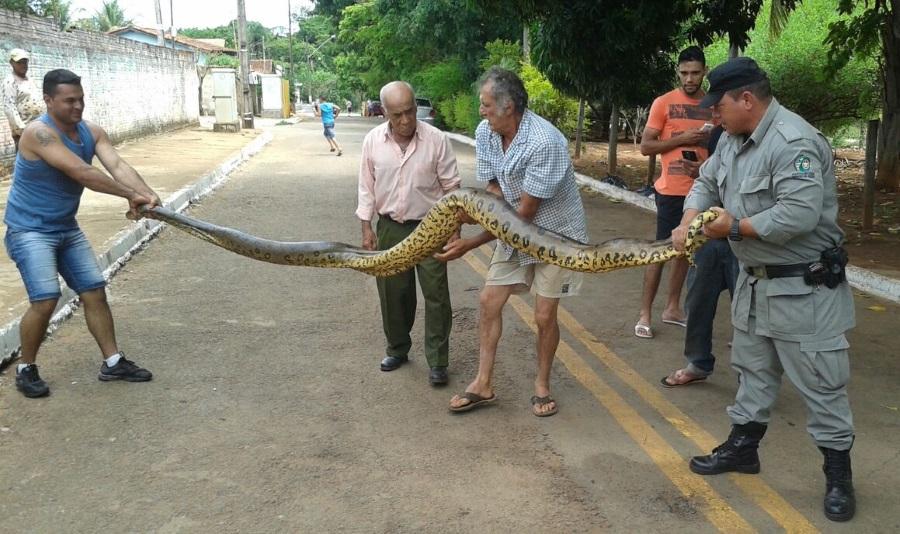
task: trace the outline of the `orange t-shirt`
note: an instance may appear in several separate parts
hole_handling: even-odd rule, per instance
[[[689,129],[702,127],[705,122],[712,122],[712,109],[699,107],[700,99],[689,98],[679,87],[655,99],[651,107],[646,127],[660,131],[659,140],[667,140]],[[705,146],[680,146],[661,155],[662,173],[654,185],[657,192],[665,195],[686,196],[690,190],[694,181],[685,171],[682,165],[682,150],[694,150],[702,163],[709,155]]]

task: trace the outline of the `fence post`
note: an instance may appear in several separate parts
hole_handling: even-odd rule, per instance
[[[875,190],[876,156],[879,126],[880,121],[876,119],[868,121],[866,140],[866,149],[864,179],[863,200],[864,200],[863,211],[863,219],[862,230],[867,231],[873,229]]]

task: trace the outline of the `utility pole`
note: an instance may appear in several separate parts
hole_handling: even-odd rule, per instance
[[[175,38],[176,38],[174,24],[173,0],[170,0],[170,35],[172,39],[172,47],[174,51],[176,49]]]
[[[163,21],[160,0],[154,0],[156,14],[156,18],[158,34],[158,38],[157,42],[158,46],[165,47],[165,41],[164,34]]]
[[[248,52],[247,48],[245,2],[244,0],[237,0],[238,12],[238,29],[239,52],[241,68],[241,83],[243,96],[242,123],[242,128],[254,128],[253,108],[250,91],[250,81],[249,77],[250,73]]]
[[[291,2],[292,1],[288,0],[288,18],[289,26],[288,24],[289,42],[289,55],[290,69],[289,73],[290,85],[293,89],[294,79],[294,69],[293,56],[292,33],[292,17]]]

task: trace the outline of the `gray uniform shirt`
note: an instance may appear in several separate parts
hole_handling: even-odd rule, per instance
[[[790,341],[818,341],[831,345],[846,344],[843,333],[855,325],[852,294],[846,282],[835,289],[809,286],[799,277],[758,279],[746,273],[745,266],[786,265],[818,261],[823,250],[843,244],[844,234],[837,223],[837,200],[832,149],[823,135],[802,118],[783,107],[773,98],[762,120],[750,136],[734,136],[724,133],[714,154],[701,167],[699,176],[685,201],[684,208],[702,210],[718,204],[737,218],[749,218],[759,238],[729,243],[742,266],[732,304],[732,319],[735,327],[748,332],[751,312],[755,315],[755,334]]]

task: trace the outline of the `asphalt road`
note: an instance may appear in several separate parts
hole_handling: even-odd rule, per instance
[[[804,407],[791,387],[785,386],[761,450],[763,473],[702,478],[688,472],[686,457],[706,451],[728,434],[724,411],[737,385],[728,364],[728,317],[719,313],[714,348],[721,364],[709,382],[674,391],[658,387],[659,378],[682,363],[683,330],[656,321],[653,341],[633,337],[642,274],[639,269],[587,276],[581,297],[563,301],[561,344],[552,383],[561,413],[543,420],[530,415],[534,361],[531,298],[514,298],[507,310],[497,369],[497,404],[462,416],[447,413],[449,397],[464,388],[477,366],[477,301],[489,255],[480,249],[451,264],[451,290],[455,309],[449,387],[430,387],[417,324],[411,364],[389,374],[378,371],[383,345],[374,279],[352,271],[285,267],[253,262],[169,228],[126,266],[108,288],[121,344],[128,356],[154,371],[156,380],[141,385],[97,382],[98,354],[80,312],[46,342],[39,364],[54,393],[47,399],[27,400],[14,391],[10,369],[0,379],[0,532],[140,532],[735,532],[750,531],[897,532],[900,528],[896,489],[900,484],[897,342],[898,307],[869,298],[858,297],[859,326],[851,335],[853,366],[852,398],[858,433],[853,459],[859,509],[853,522],[840,526],[823,518],[821,457],[806,433]],[[377,121],[354,118],[337,123],[344,156],[330,154],[315,121],[273,128],[275,139],[216,193],[191,210],[190,215],[274,239],[359,242],[359,222],[353,217],[361,139]],[[652,234],[653,214],[584,193],[592,241]],[[472,149],[456,144],[461,172],[470,186],[474,174]]]

